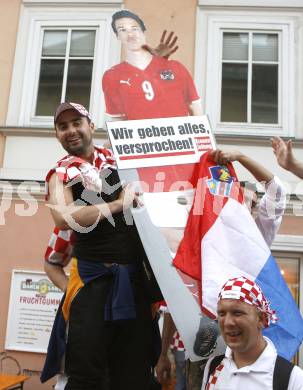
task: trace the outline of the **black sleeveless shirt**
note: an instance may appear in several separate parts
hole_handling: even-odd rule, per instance
[[[73,255],[81,260],[94,261],[105,263],[133,264],[141,261],[144,254],[144,250],[135,225],[131,217],[131,225],[127,225],[123,212],[112,214],[112,219],[103,218],[98,223],[93,230],[86,232],[79,232],[75,230],[76,238]],[[117,171],[113,169],[106,169],[101,172],[102,184],[102,192],[98,193],[85,189],[80,181],[76,183],[72,186],[73,197],[76,205],[91,205],[111,202],[117,199],[122,190],[119,177]]]

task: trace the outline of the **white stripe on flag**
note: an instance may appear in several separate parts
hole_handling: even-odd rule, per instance
[[[260,272],[264,265],[270,255],[270,251],[247,208],[238,202],[230,198],[221,211],[216,221],[203,238],[201,244],[202,270],[202,298],[203,306],[213,313],[216,314],[217,299],[220,289],[227,279],[244,275],[249,278],[255,279]]]

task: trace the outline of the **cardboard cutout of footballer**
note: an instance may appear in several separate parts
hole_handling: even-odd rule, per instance
[[[201,102],[191,76],[185,67],[179,62],[155,55],[145,49],[145,26],[140,17],[128,10],[123,10],[114,14],[112,20],[112,29],[121,43],[125,61],[107,70],[103,76],[102,85],[106,104],[107,126],[119,170],[120,179],[133,183],[138,190],[144,193],[143,198],[144,208],[134,212],[134,217],[141,239],[158,282],[191,360],[201,360],[193,351],[193,345],[202,315],[198,299],[198,289],[197,282],[183,275],[171,264],[182,237],[193,199],[194,189],[190,181],[193,174],[195,163],[199,161],[200,154],[215,147],[207,117],[202,117]]]

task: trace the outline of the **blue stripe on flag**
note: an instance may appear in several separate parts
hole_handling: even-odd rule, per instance
[[[303,338],[303,320],[292,295],[282,275],[275,259],[271,254],[255,281],[262,289],[266,297],[271,303],[271,308],[276,311],[278,319],[277,324],[271,324],[270,327],[265,329],[263,333],[273,341],[278,352],[278,354],[285,358],[290,360],[299,348]]]

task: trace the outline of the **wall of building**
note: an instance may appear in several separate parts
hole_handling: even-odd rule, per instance
[[[195,34],[197,2],[196,0],[171,0],[163,1],[159,0],[151,1],[145,0],[141,1],[135,0],[125,0],[125,7],[132,10],[140,15],[146,24],[147,30],[147,38],[151,45],[156,45],[159,41],[163,30],[174,31],[178,37],[178,43],[179,49],[174,55],[174,59],[178,60],[184,64],[193,75],[194,67],[194,56]]]
[[[8,106],[8,103],[13,66],[18,25],[20,5],[21,1],[19,0],[3,0],[0,5],[0,19],[1,31],[4,32],[0,34],[0,68],[1,66],[0,79],[1,92],[0,99],[0,126],[4,125]],[[0,132],[0,167],[2,166],[4,155],[5,138]]]
[[[12,74],[17,34],[19,18],[19,13],[21,0],[2,0],[0,6],[0,24],[1,28],[0,41],[0,64],[1,68],[0,77],[1,94],[0,99],[0,125],[4,125],[6,116],[10,89],[10,85]]]
[[[1,263],[0,280],[0,311],[1,315],[0,328],[0,351],[4,350],[7,318],[12,270],[15,269],[20,270],[43,271],[43,257],[53,225],[48,208],[43,201],[36,201],[29,203],[23,201],[19,199],[11,200],[2,198],[1,204],[4,211],[4,202],[6,211],[1,213],[0,238],[1,253],[0,258]],[[7,353],[16,359],[23,369],[40,372],[44,360],[45,354],[10,351]],[[25,383],[24,390],[30,390],[51,389],[52,382],[42,385],[39,380],[38,375],[34,375]],[[31,209],[33,215],[29,216],[20,216],[20,208]]]

